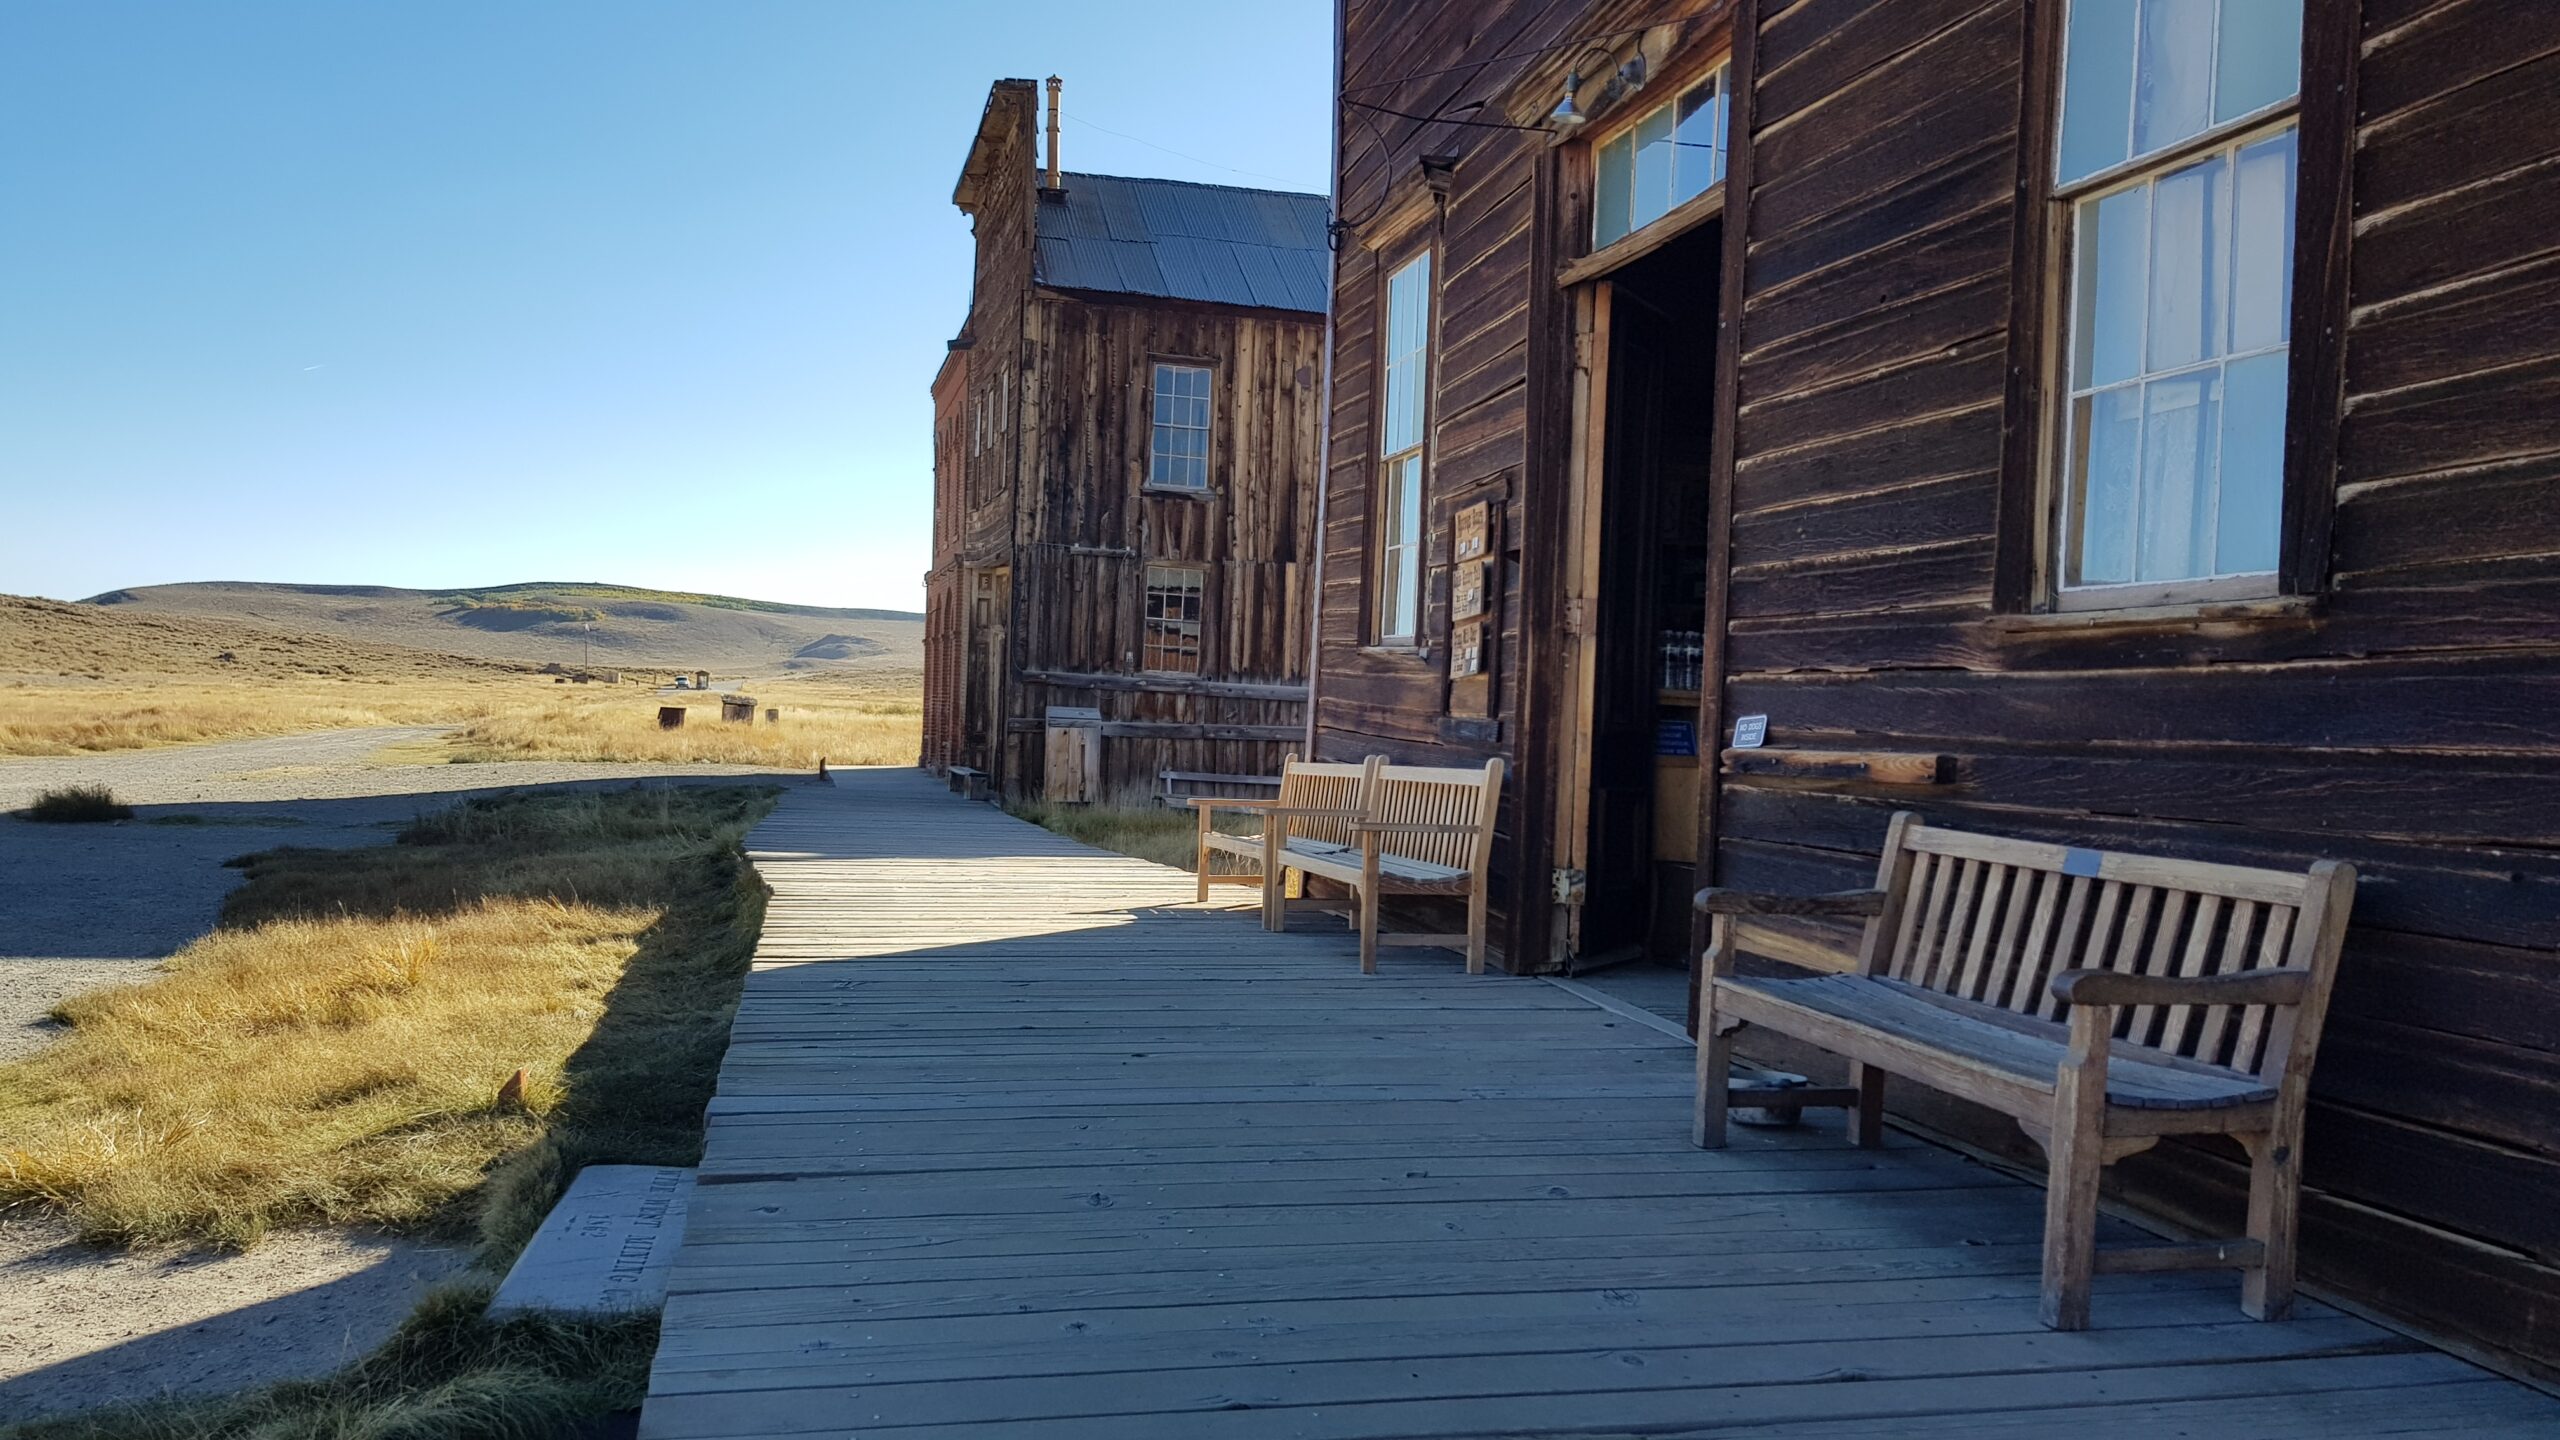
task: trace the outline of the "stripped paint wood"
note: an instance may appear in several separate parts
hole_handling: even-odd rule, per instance
[[[1199,906],[1189,875],[1072,844],[898,771],[790,793],[749,844],[774,899],[711,1112],[709,1142],[642,1423],[643,1436],[1365,1437],[1553,1433],[1849,1434],[1966,1424],[2016,1436],[2132,1432],[2204,1415],[2224,1434],[2309,1435],[2342,1414],[2404,1434],[2492,1434],[2560,1424],[2560,1403],[2319,1305],[2288,1325],[2250,1324],[2206,1276],[2102,1275],[2100,1329],[2057,1336],[2036,1323],[2038,1192],[1907,1139],[1859,1151],[1828,1132],[1742,1134],[1723,1152],[1687,1148],[1687,1044],[1551,985],[1464,974],[1456,956],[1408,951],[1360,977],[1353,936],[1315,921],[1274,935],[1241,908]]]

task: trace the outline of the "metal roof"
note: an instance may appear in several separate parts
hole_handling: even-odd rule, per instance
[[[1328,292],[1327,200],[1322,196],[1173,181],[1071,173],[1062,174],[1063,197],[1043,192],[1036,208],[1036,280],[1045,286],[1317,313],[1325,310]]]

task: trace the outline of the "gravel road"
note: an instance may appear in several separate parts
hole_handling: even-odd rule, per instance
[[[0,814],[0,1061],[41,1048],[55,1031],[42,1017],[69,993],[145,976],[154,964],[209,929],[239,873],[221,866],[230,857],[285,845],[347,848],[384,843],[411,817],[466,796],[535,786],[585,788],[659,779],[691,781],[783,773],[737,767],[521,762],[461,765],[385,763],[384,747],[432,739],[440,729],[397,727],[63,758],[0,759],[0,813],[21,808],[45,788],[104,783],[138,810],[134,821],[97,825],[43,825]],[[275,1235],[246,1256],[96,1251],[76,1244],[57,1220],[0,1218],[0,1425],[44,1414],[168,1393],[209,1393],[327,1371],[381,1342],[431,1282],[460,1270],[468,1256],[453,1248],[323,1230]]]

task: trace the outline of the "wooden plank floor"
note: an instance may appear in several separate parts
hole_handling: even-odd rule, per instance
[[[891,1436],[1200,1440],[1526,1434],[2509,1435],[2560,1433],[2560,1402],[2316,1304],[2290,1325],[2242,1320],[2232,1278],[2102,1277],[2094,1332],[2055,1335],[2035,1323],[2041,1192],[1914,1141],[1859,1153],[1832,1131],[1739,1134],[1732,1150],[1700,1153],[1686,1144],[1687,1045],[1548,984],[1463,973],[1454,954],[1390,950],[1382,976],[1360,977],[1351,940],[1321,916],[1277,937],[1231,906],[1193,907],[1188,876],[1073,844],[898,770],[792,791],[749,843],[775,896],[722,1075],[641,1430],[644,1437]]]

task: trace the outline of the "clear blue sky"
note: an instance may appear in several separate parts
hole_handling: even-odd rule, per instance
[[[919,608],[929,547],[930,377],[966,307],[971,240],[949,197],[992,79],[1064,75],[1067,168],[1316,190],[1324,189],[1330,4],[875,3],[871,0],[316,0],[312,3],[0,0],[0,591],[74,598],[121,586],[212,578],[451,587],[532,579],[596,579],[811,603]]]

